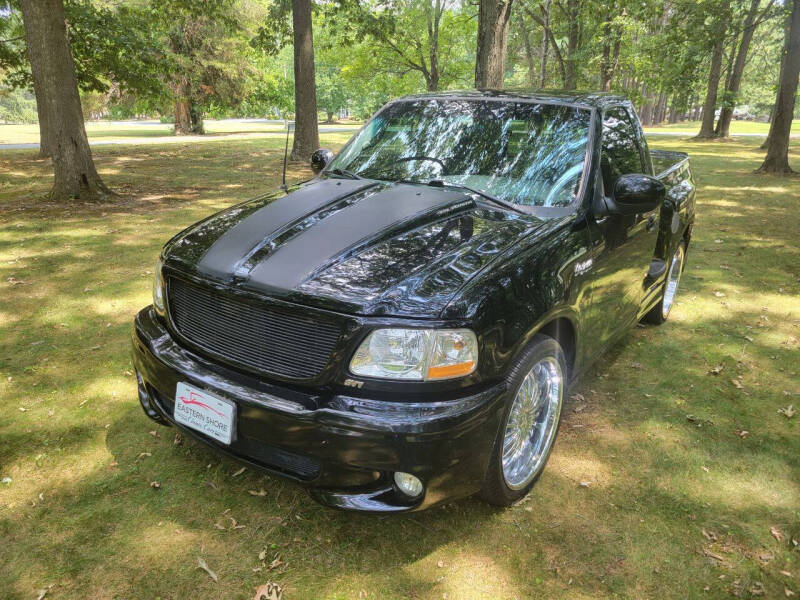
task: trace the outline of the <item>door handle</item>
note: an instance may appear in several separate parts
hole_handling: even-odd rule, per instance
[[[651,215],[647,218],[646,225],[646,231],[652,231],[654,227],[655,227],[657,223],[657,219],[656,215]]]

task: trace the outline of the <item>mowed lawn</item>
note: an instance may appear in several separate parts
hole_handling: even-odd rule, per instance
[[[665,326],[636,328],[573,389],[550,464],[528,499],[502,512],[470,498],[417,514],[386,517],[337,512],[315,505],[299,487],[222,459],[192,440],[175,441],[175,431],[152,424],[139,409],[129,355],[129,333],[134,313],[150,302],[152,269],[162,242],[201,217],[279,184],[282,140],[265,138],[189,145],[101,147],[94,152],[100,172],[119,195],[111,205],[50,206],[40,198],[49,188],[49,167],[31,151],[0,153],[0,479],[0,598],[31,600],[47,589],[46,599],[121,599],[252,598],[258,585],[277,582],[285,600],[382,599],[674,598],[783,597],[800,592],[800,418],[800,384],[800,179],[751,175],[763,156],[756,139],[704,144],[660,138],[657,147],[690,151],[698,185],[698,217],[678,303]],[[339,147],[346,135],[323,137],[329,147]],[[199,557],[218,576],[218,583],[197,566]],[[800,171],[800,144],[795,143],[791,162]],[[309,176],[307,169],[291,167],[291,180]]]

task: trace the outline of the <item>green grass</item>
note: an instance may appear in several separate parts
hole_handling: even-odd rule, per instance
[[[128,142],[174,142],[181,143],[182,138],[173,136],[173,125],[151,120],[135,124],[103,121],[91,121],[86,123],[87,136],[91,141],[116,140]],[[266,134],[280,134],[286,130],[282,125],[275,123],[242,122],[226,120],[220,121],[208,119],[203,122],[208,136],[224,136],[243,137],[262,136]],[[39,143],[38,124],[20,125],[12,125],[0,124],[0,144]],[[353,121],[344,121],[331,125],[320,123],[321,127],[358,127],[360,123]]]
[[[237,476],[240,466],[189,440],[173,444],[174,431],[151,424],[139,409],[129,356],[129,331],[134,312],[150,302],[151,270],[161,244],[177,231],[208,213],[278,185],[281,140],[266,138],[213,143],[96,148],[100,174],[121,194],[112,205],[51,206],[40,199],[49,187],[49,166],[31,151],[0,153],[0,478],[12,478],[0,487],[0,596],[12,600],[33,598],[49,584],[48,599],[252,598],[256,587],[271,580],[283,586],[285,600],[521,598],[727,598],[732,593],[782,599],[785,587],[800,594],[800,557],[789,541],[800,538],[800,415],[789,420],[777,410],[800,401],[800,250],[800,179],[751,175],[762,157],[755,140],[687,145],[677,140],[658,141],[658,147],[690,150],[698,186],[698,219],[678,303],[665,326],[636,328],[583,379],[567,407],[551,463],[527,501],[501,512],[470,498],[419,514],[387,517],[339,513],[317,506],[295,485],[249,470]],[[220,576],[217,584],[196,567],[199,556]],[[341,135],[323,138],[330,147],[345,141]],[[278,556],[283,564],[269,572],[266,567]],[[309,172],[293,167],[293,180]],[[791,161],[800,169],[797,144]]]
[[[699,121],[688,121],[672,124],[667,124],[644,128],[648,134],[656,134],[660,132],[684,132],[688,135],[695,135],[699,132],[701,124]],[[748,121],[740,121],[734,120],[731,124],[731,135],[750,133],[759,134],[766,136],[769,130],[769,123],[765,123]],[[796,132],[800,131],[800,120],[794,120],[792,131]]]

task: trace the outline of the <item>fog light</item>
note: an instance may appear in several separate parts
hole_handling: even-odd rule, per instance
[[[395,483],[400,490],[402,492],[408,496],[415,497],[419,496],[423,491],[423,484],[418,478],[411,474],[403,472],[395,472],[394,477]]]

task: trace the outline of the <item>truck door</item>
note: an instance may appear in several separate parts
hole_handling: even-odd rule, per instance
[[[592,240],[592,295],[589,328],[593,331],[598,349],[607,346],[619,334],[637,321],[644,294],[644,283],[656,248],[659,207],[652,211],[632,216],[611,215],[600,218],[589,217],[589,227]],[[634,173],[653,174],[640,140],[640,130],[632,116],[625,107],[619,106],[605,110],[603,117],[601,152],[601,177],[596,183],[596,193],[610,195],[618,178],[622,175]]]

